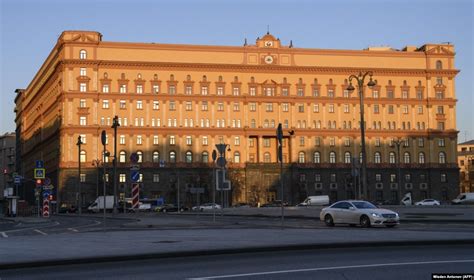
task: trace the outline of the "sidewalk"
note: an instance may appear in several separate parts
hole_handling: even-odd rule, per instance
[[[224,229],[223,228],[196,228],[157,230],[138,230],[103,232],[73,233],[0,239],[0,269],[66,264],[156,258],[182,257],[189,256],[285,250],[335,248],[348,248],[366,246],[392,246],[415,245],[448,244],[474,244],[474,235],[470,232],[438,232],[377,228],[366,229],[341,227],[322,229],[286,229],[271,228],[267,229],[235,228]]]

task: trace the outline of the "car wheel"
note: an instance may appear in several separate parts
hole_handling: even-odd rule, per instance
[[[167,209],[163,209],[162,212],[165,213],[167,212]]]
[[[200,210],[202,213],[204,209],[202,208],[200,208]]]
[[[332,216],[328,214],[327,214],[324,219],[324,221],[327,227],[328,226],[332,226],[330,227],[334,226],[334,222]]]
[[[391,228],[395,227],[397,225],[386,225],[386,227]]]
[[[363,215],[360,219],[360,225],[363,227],[367,227],[367,228],[371,226],[371,223],[369,217],[368,217],[365,215]]]

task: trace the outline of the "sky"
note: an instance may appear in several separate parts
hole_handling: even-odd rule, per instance
[[[369,46],[390,46],[399,50],[407,45],[421,46],[425,43],[453,43],[456,51],[455,65],[461,72],[456,76],[457,112],[457,126],[460,142],[474,138],[474,80],[473,15],[474,5],[472,0],[329,0],[325,1],[275,0],[270,1],[246,0],[239,1],[231,0],[224,1],[214,0],[201,1],[183,0],[166,1],[136,0],[72,0],[68,1],[52,0],[0,0],[0,23],[1,27],[0,40],[0,83],[0,134],[15,131],[14,108],[15,88],[26,88],[54,46],[60,33],[65,30],[93,30],[102,33],[104,41],[146,42],[241,46],[246,37],[249,43],[254,43],[256,38],[266,33],[267,28],[287,46],[292,39],[294,47],[332,49],[363,49]]]

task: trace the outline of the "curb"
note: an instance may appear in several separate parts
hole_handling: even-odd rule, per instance
[[[106,256],[68,259],[55,259],[43,261],[8,263],[0,264],[0,270],[16,269],[38,267],[65,265],[99,263],[137,260],[175,258],[185,257],[210,256],[232,254],[257,253],[265,252],[301,250],[311,250],[332,249],[353,248],[376,247],[420,246],[435,245],[459,245],[474,244],[474,239],[462,239],[460,240],[445,240],[399,241],[389,242],[385,241],[350,243],[337,243],[315,244],[313,243],[307,244],[273,246],[251,247],[226,249],[204,250],[160,253],[151,253],[131,255]]]

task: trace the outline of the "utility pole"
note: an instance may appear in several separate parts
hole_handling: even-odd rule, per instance
[[[278,160],[280,163],[280,181],[281,201],[281,226],[283,230],[284,224],[284,197],[283,176],[283,170],[282,149],[282,143],[283,137],[282,124],[280,123],[279,122],[278,127],[276,132],[278,143]]]
[[[83,143],[81,137],[82,136],[78,136],[77,144],[76,144],[78,147],[78,198],[77,196],[78,202],[78,213],[81,214],[82,214],[82,209],[81,190],[81,146]]]
[[[114,130],[114,147],[113,168],[113,182],[114,198],[113,213],[116,214],[118,213],[117,184],[117,175],[116,177],[117,171],[117,128],[120,126],[117,114],[113,119],[113,123],[112,127]]]

